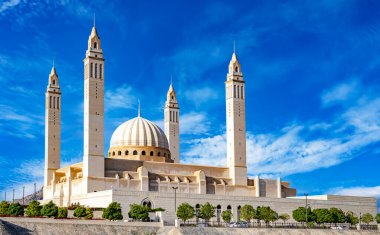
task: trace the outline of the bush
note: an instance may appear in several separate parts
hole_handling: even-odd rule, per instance
[[[229,210],[225,210],[227,211],[223,211],[221,215],[224,222],[230,223],[229,222],[231,221],[232,217],[232,212]]]
[[[54,204],[51,200],[49,203],[45,204],[42,208],[41,213],[43,216],[50,217],[56,217],[58,213],[58,208],[55,203]]]
[[[104,219],[113,220],[122,220],[123,218],[122,214],[122,210],[120,204],[116,202],[111,202],[108,207],[103,210],[103,212],[102,216]]]
[[[313,214],[315,215],[315,222],[318,224],[327,223],[331,223],[332,221],[332,217],[330,212],[329,209],[323,208],[318,208],[313,210]]]
[[[256,217],[256,210],[250,205],[244,205],[240,210],[240,215],[241,219],[247,222],[249,222]]]
[[[166,210],[164,209],[159,207],[157,208],[151,209],[150,212],[163,212]]]
[[[331,222],[336,224],[337,223],[344,223],[346,218],[346,217],[344,213],[341,209],[337,208],[333,208],[335,207],[329,209],[332,220]]]
[[[374,217],[371,215],[373,214],[367,213],[362,216],[362,221],[367,224],[368,224],[374,221]]]
[[[348,223],[352,224],[350,225],[355,225],[359,223],[359,219],[358,218],[353,212],[349,211],[347,212],[346,213],[345,218],[345,222]]]
[[[258,207],[257,210],[257,218],[264,221],[268,226],[269,222],[277,221],[276,220],[278,219],[278,215],[276,211],[275,211],[269,207]]]
[[[128,212],[128,216],[133,219],[139,220],[146,221],[149,219],[149,215],[148,213],[150,210],[151,209],[147,207],[142,205],[135,204],[131,204],[130,207],[130,211]]]
[[[8,209],[10,205],[7,201],[3,201],[1,202],[0,203],[0,216],[5,216],[9,215],[8,210]]]
[[[285,213],[281,214],[280,214],[278,218],[282,220],[284,222],[285,222],[290,219],[290,215]]]
[[[42,207],[39,202],[34,200],[35,201],[31,201],[28,205],[26,209],[26,212],[25,212],[28,217],[32,217],[41,216],[41,213]]]
[[[89,208],[87,208],[83,206],[77,206],[75,210],[74,211],[74,217],[81,218],[89,219],[93,218],[93,213],[91,209]]]
[[[378,213],[376,217],[377,224],[378,222],[380,225],[380,213]]]
[[[19,203],[14,203],[10,204],[10,205],[8,209],[8,214],[12,216],[24,216],[24,207]]]
[[[56,218],[59,219],[63,219],[67,218],[68,213],[68,209],[65,207],[62,207],[58,208],[58,213]]]
[[[306,222],[306,211],[305,207],[298,207],[297,209],[293,211],[292,216],[295,221],[300,222]],[[307,210],[307,220],[308,222],[312,222],[315,221],[315,216],[310,207],[308,207]]]

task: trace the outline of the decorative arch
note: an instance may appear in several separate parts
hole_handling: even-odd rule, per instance
[[[141,202],[141,205],[146,206],[149,208],[153,209],[154,207],[154,205],[152,201],[147,197],[148,198],[144,198]]]
[[[142,155],[146,156],[144,155],[146,155],[146,151],[144,149],[142,152]]]
[[[241,208],[240,204],[237,208],[237,221],[240,221],[240,214]]]
[[[97,49],[97,42],[94,42],[94,49]]]
[[[118,151],[118,156],[121,156],[121,151]]]
[[[235,71],[237,74],[238,70],[238,66],[235,67]]]
[[[217,205],[216,210],[216,214],[217,222],[220,223],[221,221],[221,205]]]
[[[129,151],[127,149],[125,152],[125,155],[129,155]]]
[[[196,222],[198,223],[199,222],[200,210],[200,204],[196,204],[195,209]]]
[[[134,150],[133,153],[133,155],[138,155],[138,154],[137,150]]]
[[[113,150],[112,155],[113,156],[115,156],[115,152]]]
[[[152,151],[150,151],[150,156],[154,156],[154,152]]]

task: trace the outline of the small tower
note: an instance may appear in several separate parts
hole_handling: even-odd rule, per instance
[[[49,186],[51,183],[55,171],[60,168],[60,150],[61,128],[61,94],[60,87],[58,81],[58,76],[56,72],[54,65],[49,76],[49,80],[47,88],[45,95],[45,160],[44,183],[44,187]]]
[[[246,153],[246,129],[245,106],[245,83],[241,69],[241,66],[234,50],[228,69],[227,79],[225,83],[226,89],[226,117],[227,139],[227,164],[229,168],[230,176],[234,185],[247,185],[247,176]]]
[[[165,104],[164,115],[164,124],[165,134],[168,139],[169,147],[169,149],[171,153],[171,159],[174,160],[174,163],[179,163],[180,159],[179,132],[179,107],[175,92],[173,87],[171,83],[167,94],[167,99]]]
[[[94,24],[88,40],[88,47],[84,61],[84,148],[83,171],[83,177],[87,179],[87,191],[90,192],[97,190],[96,188],[92,187],[88,180],[92,177],[104,177],[104,62],[103,53],[101,47],[101,41]]]

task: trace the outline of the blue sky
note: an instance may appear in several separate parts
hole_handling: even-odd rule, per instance
[[[54,57],[62,92],[62,165],[81,161],[83,150],[83,60],[95,12],[97,29],[100,35],[105,58],[105,151],[109,146],[110,136],[118,125],[137,115],[137,100],[141,99],[142,115],[162,126],[164,100],[172,77],[181,107],[181,159],[187,163],[225,165],[225,116],[224,83],[235,40],[237,52],[246,82],[247,136],[248,168],[250,176],[281,177],[298,189],[298,193],[320,194],[326,193],[375,196],[380,197],[379,167],[380,163],[380,78],[380,2],[373,0],[354,1],[350,0],[248,1],[69,1],[6,0],[0,2],[0,88],[0,140],[1,144],[0,163],[0,199],[4,199],[4,190],[10,195],[13,187],[20,194],[23,184],[31,192],[34,181],[42,186],[44,151],[44,94]]]

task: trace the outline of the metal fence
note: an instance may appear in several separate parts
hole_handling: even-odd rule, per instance
[[[224,227],[247,228],[276,228],[299,229],[322,229],[345,230],[356,230],[358,229],[357,225],[353,225],[345,223],[333,224],[324,224],[308,223],[310,224],[302,223],[294,223],[276,222],[272,222],[267,224],[264,222],[252,222],[248,223],[244,222],[234,222],[230,223],[213,221],[206,222],[204,221],[196,221],[192,220],[190,221],[186,221],[186,223],[181,222],[181,226],[188,227],[186,226],[193,227]],[[378,226],[374,225],[360,224],[360,230],[378,230]]]
[[[11,203],[13,202],[17,202],[21,204],[26,205],[31,201],[36,200],[41,200],[42,198],[42,187],[39,187],[35,182],[33,185],[29,185],[29,187],[16,188],[9,190],[5,191],[4,190],[0,196],[0,201],[6,201]]]

